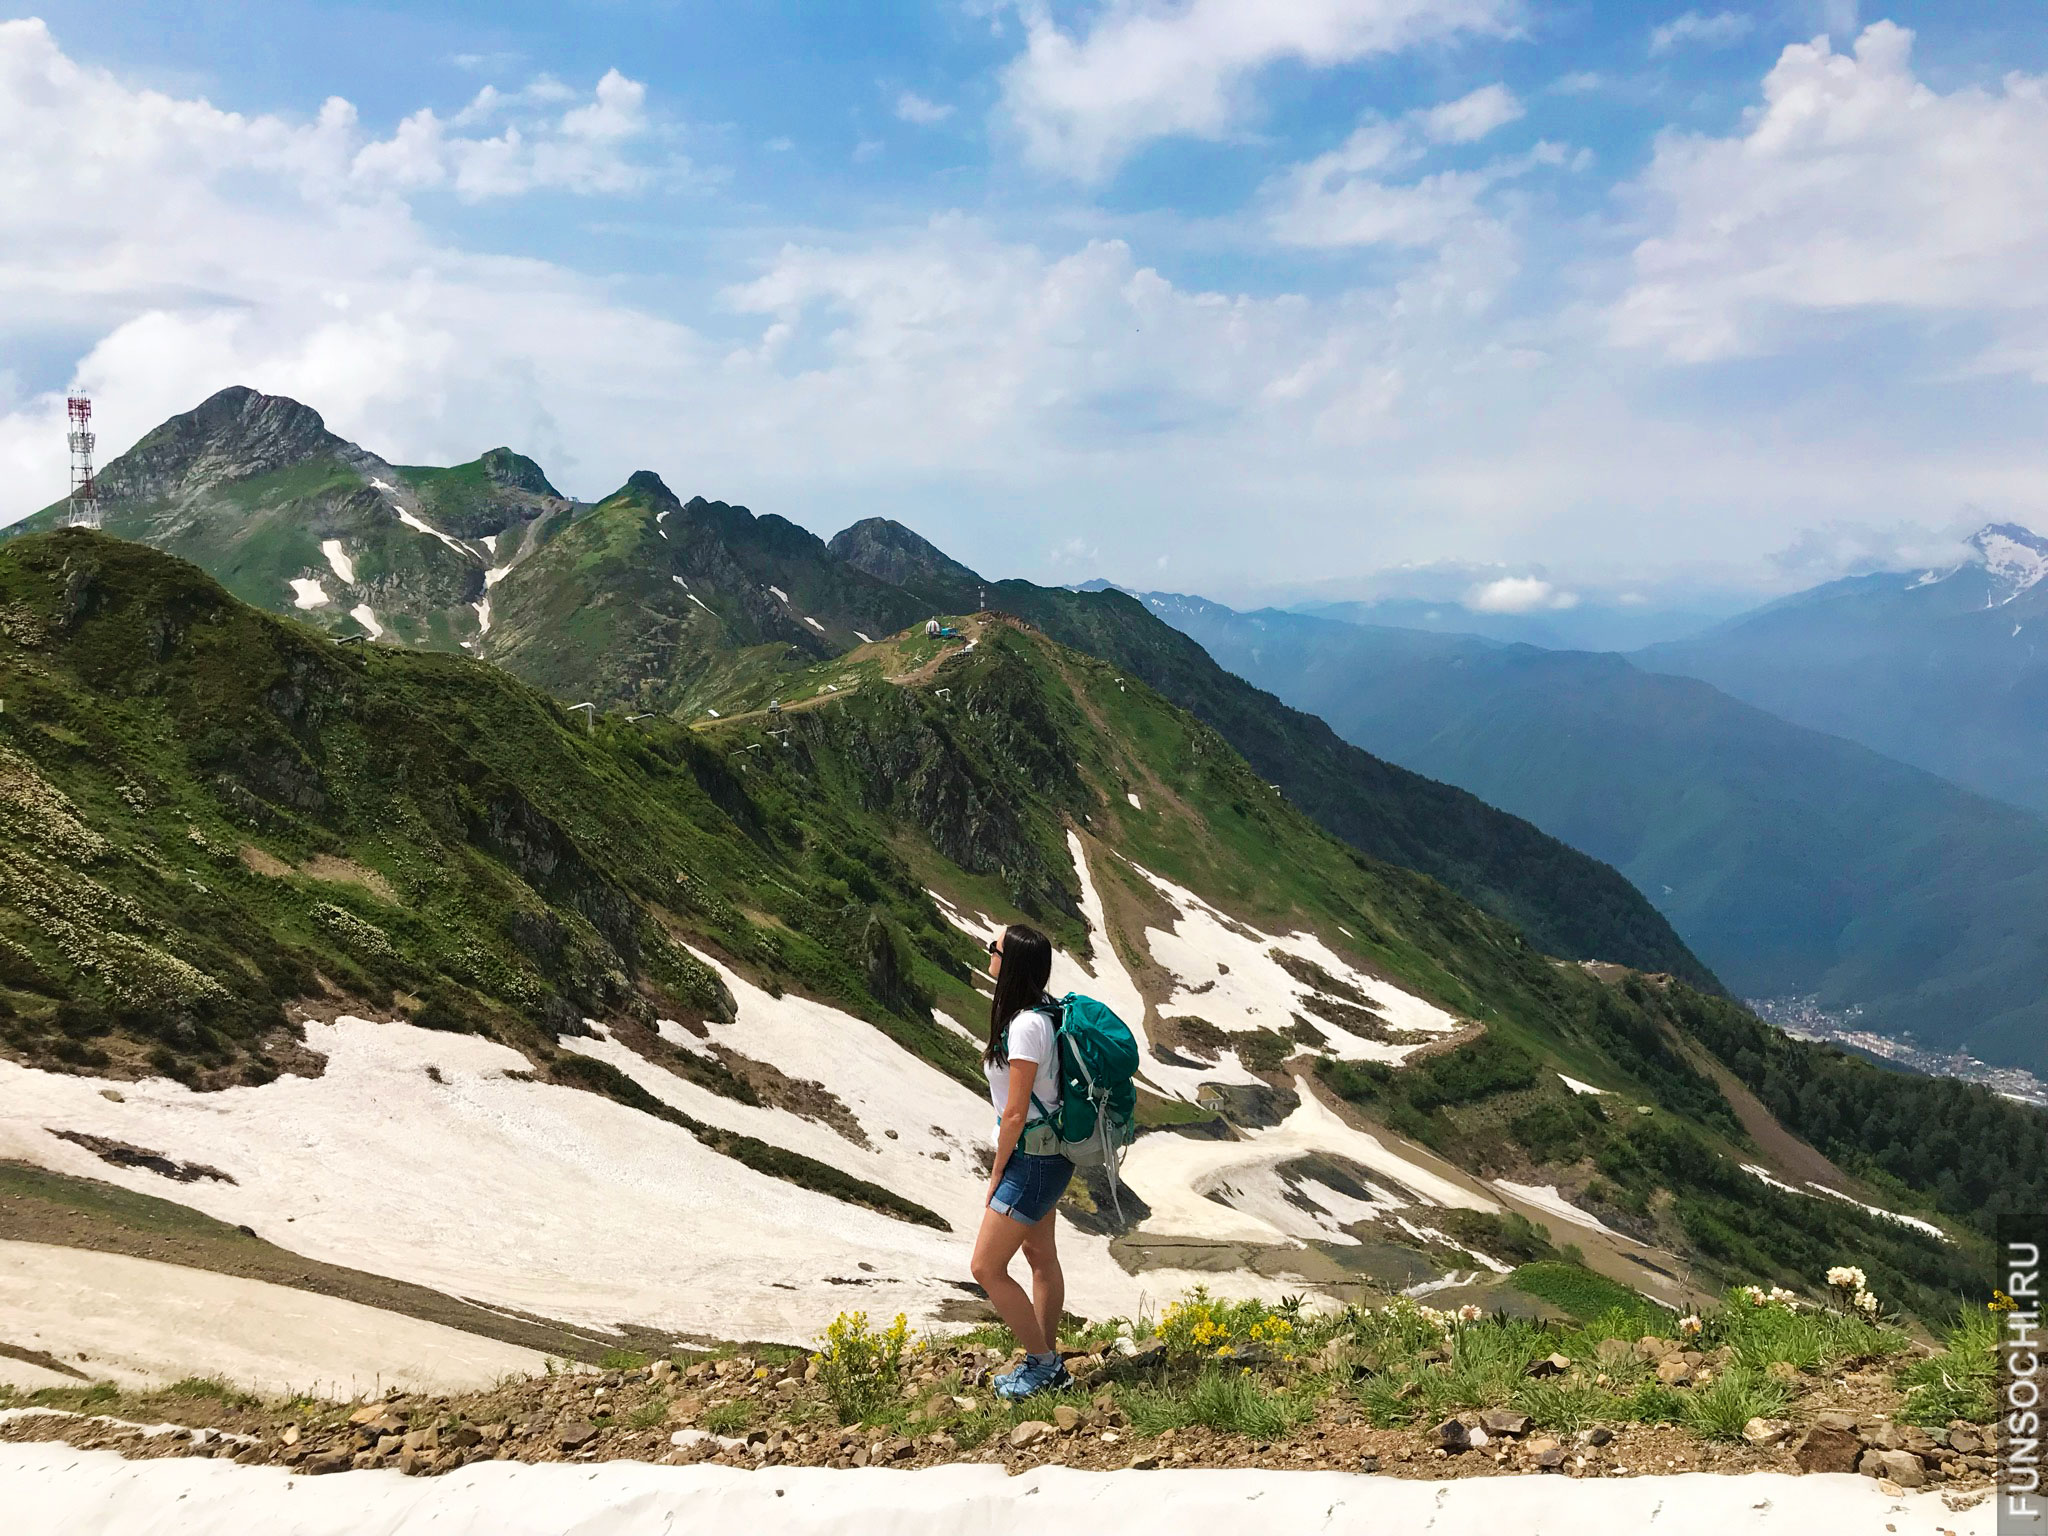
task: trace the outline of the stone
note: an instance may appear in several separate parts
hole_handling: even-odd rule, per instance
[[[1919,1458],[1906,1449],[1878,1451],[1881,1462],[1880,1476],[1886,1478],[1904,1488],[1917,1488],[1925,1486],[1926,1478],[1924,1466]]]
[[[882,1459],[886,1461],[896,1461],[910,1459],[915,1455],[915,1446],[908,1438],[898,1437],[885,1442],[881,1451]]]
[[[1492,1435],[1518,1437],[1525,1435],[1530,1428],[1531,1420],[1527,1414],[1507,1409],[1490,1409],[1480,1413],[1480,1427]]]
[[[582,1449],[597,1437],[598,1431],[594,1425],[582,1420],[570,1420],[557,1429],[556,1444],[562,1451],[571,1452]]]
[[[1621,1364],[1630,1358],[1634,1352],[1628,1341],[1617,1338],[1608,1338],[1600,1340],[1595,1349],[1595,1357],[1602,1366],[1613,1366]]]
[[[1053,1411],[1053,1423],[1061,1433],[1071,1433],[1078,1429],[1083,1422],[1083,1415],[1072,1404],[1059,1404]]]
[[[353,1411],[349,1417],[348,1423],[353,1426],[365,1426],[384,1415],[385,1409],[381,1402],[374,1402],[362,1406]]]
[[[1742,1432],[1743,1439],[1752,1446],[1765,1447],[1780,1444],[1790,1436],[1791,1426],[1788,1421],[1759,1417],[1753,1417],[1745,1423]]]
[[[1858,1427],[1855,1415],[1837,1410],[1829,1410],[1816,1414],[1815,1421],[1817,1425],[1854,1433]]]
[[[1603,1447],[1611,1443],[1614,1437],[1612,1431],[1606,1427],[1597,1425],[1580,1432],[1578,1440],[1581,1444],[1594,1447]]]
[[[1541,1378],[1560,1375],[1570,1370],[1573,1363],[1570,1358],[1557,1352],[1532,1362],[1524,1373],[1531,1378]]]
[[[1359,1458],[1358,1471],[1367,1474],[1378,1473],[1380,1466],[1380,1458],[1373,1454],[1364,1454]]]
[[[1040,1420],[1027,1420],[1019,1423],[1012,1430],[1009,1437],[1011,1446],[1017,1449],[1026,1448],[1056,1433],[1053,1424]]]
[[[1801,1374],[1797,1367],[1786,1361],[1771,1361],[1766,1368],[1766,1375],[1768,1379],[1788,1384],[1797,1384],[1801,1379]]]
[[[1656,1379],[1665,1386],[1674,1387],[1689,1386],[1694,1380],[1695,1368],[1680,1357],[1668,1356],[1658,1360],[1655,1370]]]
[[[1894,1423],[1881,1422],[1861,1432],[1861,1437],[1865,1444],[1881,1451],[1893,1451],[1906,1449],[1906,1436],[1902,1428]]]
[[[658,1359],[649,1367],[649,1380],[656,1384],[664,1384],[677,1373],[672,1359]]]
[[[1847,1473],[1855,1471],[1863,1449],[1854,1432],[1823,1423],[1816,1423],[1807,1432],[1794,1452],[1794,1458],[1801,1471],[1807,1473]]]
[[[1471,1448],[1470,1431],[1466,1425],[1456,1418],[1451,1418],[1438,1425],[1432,1432],[1438,1443],[1438,1448],[1451,1453],[1461,1453]]]
[[[1127,1470],[1149,1470],[1156,1469],[1160,1463],[1159,1455],[1152,1453],[1141,1453],[1133,1456],[1127,1464]]]
[[[373,1452],[380,1460],[397,1454],[403,1450],[408,1449],[404,1444],[404,1437],[393,1435],[384,1435],[379,1438],[373,1448]]]
[[[296,1446],[299,1442],[301,1433],[298,1424],[288,1424],[280,1434],[280,1442],[287,1447]]]
[[[1673,1341],[1652,1335],[1644,1335],[1638,1339],[1634,1348],[1637,1357],[1647,1362],[1661,1359],[1676,1347]]]
[[[1467,1445],[1473,1449],[1482,1449],[1491,1443],[1491,1438],[1485,1429],[1480,1427],[1470,1427],[1467,1433]]]
[[[1554,1442],[1542,1443],[1539,1449],[1536,1442],[1532,1442],[1535,1464],[1540,1470],[1551,1471],[1562,1468],[1566,1459],[1566,1454],[1562,1447]]]
[[[309,1475],[321,1475],[348,1470],[351,1464],[351,1454],[345,1450],[333,1450],[307,1456],[300,1464],[299,1470]]]
[[[1976,1428],[1965,1426],[1958,1426],[1950,1429],[1948,1433],[1948,1444],[1957,1453],[1965,1456],[1982,1455],[1984,1443],[1980,1433]]]

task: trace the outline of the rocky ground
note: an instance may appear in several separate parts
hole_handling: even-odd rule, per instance
[[[1708,1440],[1679,1425],[1595,1424],[1570,1432],[1544,1429],[1512,1409],[1467,1412],[1428,1427],[1373,1428],[1338,1389],[1324,1393],[1304,1421],[1268,1437],[1189,1424],[1146,1433],[1135,1423],[1178,1371],[1157,1343],[1069,1357],[1079,1389],[1022,1405],[998,1405],[985,1383],[1009,1358],[985,1347],[941,1344],[919,1353],[894,1401],[869,1424],[840,1424],[809,1357],[779,1349],[670,1359],[614,1370],[576,1368],[466,1396],[391,1396],[355,1404],[267,1403],[197,1382],[148,1398],[15,1410],[0,1419],[0,1439],[65,1441],[135,1457],[198,1456],[288,1467],[311,1476],[382,1467],[427,1476],[486,1460],[595,1462],[621,1459],[678,1464],[919,1468],[957,1461],[999,1463],[1015,1473],[1048,1463],[1095,1470],[1216,1467],[1343,1470],[1432,1479],[1509,1474],[1596,1478],[1688,1471],[1862,1472],[1894,1490],[1940,1487],[1958,1510],[1982,1498],[1992,1468],[1985,1430],[1959,1421],[1940,1429],[1896,1423],[1898,1396],[1881,1372],[1801,1376],[1791,1417],[1749,1422],[1739,1441]],[[1611,1342],[1671,1380],[1714,1371],[1714,1358],[1651,1337]],[[1267,1379],[1314,1367],[1273,1361],[1248,1366]],[[1573,1368],[1559,1356],[1530,1368],[1562,1375]]]

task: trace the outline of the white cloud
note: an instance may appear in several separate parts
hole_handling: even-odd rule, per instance
[[[1469,34],[1498,35],[1508,31],[1518,8],[1514,0],[1261,0],[1107,0],[1076,35],[1062,29],[1042,4],[1025,4],[1026,50],[1004,71],[1003,104],[1033,163],[1083,180],[1099,179],[1146,142],[1165,136],[1225,137],[1247,117],[1250,78],[1272,64],[1290,60],[1321,69]]]
[[[1509,577],[1476,586],[1466,594],[1464,605],[1472,611],[1505,614],[1524,614],[1541,611],[1564,611],[1577,606],[1579,598],[1576,593],[1560,590],[1547,580],[1535,577]]]
[[[1486,247],[1501,276],[1508,262],[1506,230],[1482,207],[1486,193],[1498,184],[1538,168],[1566,164],[1564,147],[1542,142],[1523,155],[1498,159],[1480,168],[1414,173],[1429,152],[1429,142],[1467,143],[1522,115],[1521,104],[1501,87],[1487,87],[1459,100],[1414,113],[1398,124],[1369,118],[1340,147],[1300,164],[1267,185],[1268,229],[1282,243],[1312,247],[1384,246],[1414,250],[1441,247],[1456,240],[1470,250]]]
[[[1786,48],[1764,82],[1763,105],[1729,138],[1667,132],[1635,191],[1654,232],[1633,251],[1633,280],[1613,315],[1616,337],[1692,361],[1768,352],[1796,344],[1795,317],[1853,314],[1979,315],[1996,334],[1980,366],[2024,371],[2048,381],[2048,77],[2009,73],[1996,90],[1967,85],[1943,94],[1918,81],[1911,68],[1911,32],[1879,21],[1861,33],[1850,56],[1836,53],[1825,38]]]
[[[902,121],[920,126],[933,126],[943,122],[952,116],[955,110],[954,105],[935,102],[906,89],[897,98],[894,108],[895,115]]]
[[[1925,395],[1873,398],[1870,410],[1774,413],[1767,431],[1719,401],[1684,397],[1697,374],[1652,349],[1618,353],[1573,317],[1486,309],[1520,224],[1484,193],[1442,241],[1383,276],[1313,295],[1200,288],[1120,239],[1077,240],[1055,224],[1041,247],[961,216],[813,236],[805,244],[735,256],[745,274],[705,316],[668,288],[648,285],[634,303],[610,280],[466,247],[431,226],[452,183],[431,178],[448,138],[559,137],[572,104],[519,104],[474,130],[450,127],[371,176],[353,170],[372,137],[341,100],[298,117],[247,115],[137,87],[66,60],[36,23],[0,30],[0,355],[30,386],[0,374],[0,521],[57,499],[65,486],[61,399],[48,337],[77,335],[77,377],[95,392],[107,455],[221,386],[240,382],[307,400],[341,433],[400,463],[454,463],[509,440],[575,495],[601,496],[637,467],[658,468],[677,486],[779,512],[825,533],[883,506],[982,570],[1049,575],[1047,552],[1081,528],[1096,551],[1087,570],[1140,581],[1170,549],[1176,585],[1196,591],[1480,551],[1499,566],[1467,569],[1444,595],[1520,573],[1589,593],[1588,560],[1640,575],[1710,558],[1761,569],[1798,523],[1838,518],[1925,520],[1972,500],[1991,518],[2040,522],[2048,448],[1990,413],[1929,422]],[[1405,119],[1390,125],[1397,146],[1334,179],[1421,186],[1437,150]],[[583,119],[585,140],[622,119],[618,99]]]
[[[1738,12],[1722,11],[1707,16],[1695,10],[1688,10],[1671,21],[1654,27],[1650,33],[1649,52],[1654,56],[1664,55],[1682,46],[1696,46],[1712,49],[1730,46],[1744,37],[1753,29],[1753,17]]]
[[[1522,103],[1504,85],[1496,83],[1482,87],[1461,98],[1412,114],[1424,136],[1434,142],[1460,144],[1474,142],[1526,114]]]

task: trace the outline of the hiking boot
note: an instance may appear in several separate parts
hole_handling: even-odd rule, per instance
[[[1073,1385],[1072,1378],[1063,1362],[1056,1360],[1050,1363],[1033,1361],[1027,1358],[1026,1362],[996,1384],[996,1394],[1005,1400],[1016,1401],[1050,1390],[1062,1390]]]

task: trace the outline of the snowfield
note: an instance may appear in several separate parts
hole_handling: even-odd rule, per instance
[[[1498,1211],[1498,1203],[1395,1152],[1369,1133],[1347,1126],[1304,1082],[1299,1106],[1276,1128],[1246,1131],[1242,1140],[1221,1141],[1166,1134],[1147,1134],[1134,1144],[1125,1163],[1125,1180],[1152,1208],[1139,1232],[1291,1247],[1314,1241],[1357,1244],[1342,1226],[1420,1204]],[[1325,1154],[1365,1167],[1385,1183],[1364,1182],[1372,1200],[1362,1201],[1313,1178],[1286,1179],[1279,1165],[1312,1154]]]
[[[1147,928],[1145,938],[1152,957],[1176,978],[1176,989],[1159,1010],[1162,1017],[1197,1017],[1227,1032],[1288,1028],[1297,1013],[1308,1014],[1337,1057],[1399,1063],[1421,1045],[1391,1044],[1363,1038],[1305,1008],[1303,1000],[1316,994],[1272,957],[1275,950],[1314,965],[1367,1000],[1390,1031],[1448,1035],[1462,1027],[1460,1019],[1412,994],[1356,969],[1312,933],[1267,934],[1219,911],[1187,888],[1132,865],[1179,914],[1170,930]]]
[[[0,1240],[0,1305],[10,1344],[54,1355],[94,1380],[110,1380],[129,1390],[156,1387],[190,1377],[220,1377],[271,1395],[306,1392],[344,1400],[398,1385],[410,1391],[455,1392],[488,1388],[508,1375],[530,1375],[546,1369],[543,1354],[459,1330],[309,1291],[131,1256]],[[0,1358],[0,1380],[40,1368]],[[19,1384],[77,1386],[75,1378]]]
[[[959,1464],[919,1471],[670,1467],[615,1461],[600,1465],[488,1463],[427,1480],[377,1470],[313,1478],[216,1459],[125,1461],[110,1451],[80,1451],[58,1443],[0,1444],[0,1496],[15,1536],[245,1536],[251,1532],[317,1536],[521,1536],[768,1533],[784,1536],[1036,1536],[1050,1530],[1114,1531],[1117,1536],[1186,1536],[1191,1531],[1292,1532],[1347,1536],[1426,1531],[1432,1536],[1517,1536],[1595,1530],[1681,1536],[1812,1536],[1872,1536],[1891,1531],[1993,1536],[1995,1501],[1950,1513],[1934,1492],[1887,1495],[1874,1479],[1848,1475],[1644,1476],[1594,1481],[1542,1476],[1478,1477],[1442,1482],[1328,1472],[1205,1470],[1099,1473],[1048,1467],[1009,1477],[1001,1466]]]

